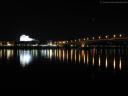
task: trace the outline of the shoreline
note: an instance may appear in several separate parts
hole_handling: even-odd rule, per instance
[[[0,46],[0,49],[78,49],[76,50],[84,49],[88,49],[99,48],[97,49],[102,48],[128,48],[128,46],[124,45],[120,46],[112,46],[108,45],[110,46],[107,45],[105,46],[95,46],[81,47],[49,47],[35,46]]]

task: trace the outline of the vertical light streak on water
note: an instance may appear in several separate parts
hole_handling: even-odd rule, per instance
[[[72,63],[73,55],[73,50],[71,49],[70,53],[71,59],[70,57]]]
[[[87,65],[89,62],[89,51],[87,51]]]
[[[65,50],[63,50],[63,63],[65,59]]]
[[[108,60],[106,56],[105,65],[106,69],[108,66]]]
[[[113,68],[115,71],[116,63],[115,58],[114,56],[113,64]]]
[[[68,58],[69,54],[68,56],[68,50],[67,50],[66,54],[67,64],[68,62]]]
[[[120,56],[119,64],[119,68],[121,71],[122,67],[122,61]]]
[[[98,58],[99,66],[100,68],[101,65],[101,59],[99,54],[99,60]]]
[[[75,52],[75,64],[77,61],[77,53],[76,55],[77,51],[76,49]]]

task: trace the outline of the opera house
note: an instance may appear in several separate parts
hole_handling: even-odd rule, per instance
[[[38,46],[39,45],[39,41],[29,37],[28,35],[22,35],[21,34],[20,39],[18,42],[17,41],[15,45],[18,46]]]
[[[35,39],[31,38],[27,35],[21,35],[18,41],[12,40],[2,40],[1,39],[0,44],[1,49],[3,47],[4,48],[8,47],[6,48],[11,47],[29,47],[27,46],[31,47],[38,46],[39,45],[39,41]]]

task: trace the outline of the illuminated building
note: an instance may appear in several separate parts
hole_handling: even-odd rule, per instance
[[[35,39],[33,39],[26,35],[21,35],[20,37],[20,41],[35,41]]]
[[[29,37],[28,35],[21,35],[18,42],[16,42],[16,46],[33,46],[34,47],[39,45],[39,41]]]

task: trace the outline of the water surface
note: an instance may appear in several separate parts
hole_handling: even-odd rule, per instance
[[[25,49],[20,50],[6,49],[0,49],[0,69],[3,71],[0,73],[5,72],[18,72],[22,73],[22,72],[32,73],[31,75],[37,74],[36,75],[42,74],[46,76],[48,74],[63,76],[67,75],[67,77],[71,77],[69,75],[78,77],[93,79],[127,79],[128,67],[128,48],[124,47],[126,48],[103,48],[83,49],[80,50],[76,49],[45,49],[39,50],[33,49],[29,50]]]

